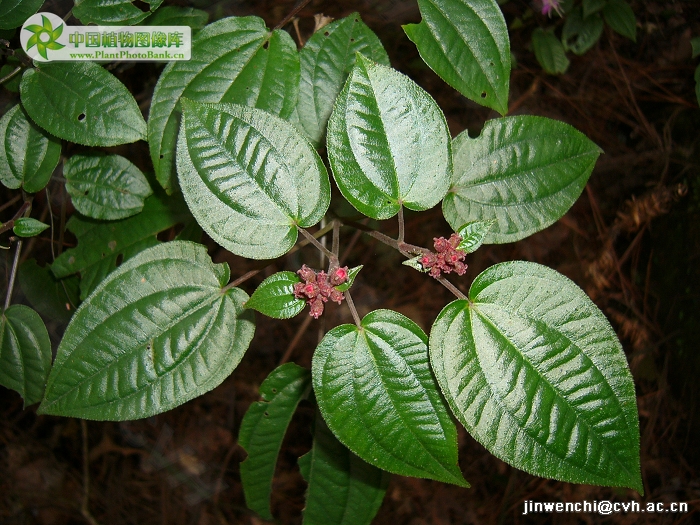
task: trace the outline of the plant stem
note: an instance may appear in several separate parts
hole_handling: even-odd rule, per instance
[[[467,296],[465,295],[449,281],[443,277],[440,277],[436,279],[455,296],[460,299],[469,300]]]
[[[13,71],[1,79],[0,80],[0,85],[1,85],[10,80],[15,76],[22,70],[22,66],[17,66]]]
[[[347,304],[351,311],[355,323],[358,328],[362,328],[360,319],[357,311],[349,291],[345,291],[344,294]]]
[[[404,222],[403,207],[401,204],[398,213],[398,242],[403,244],[404,240],[405,226]]]
[[[23,241],[19,240],[17,243],[9,280],[7,292],[3,309],[3,312],[9,308],[10,304],[17,272],[18,265]]]
[[[83,516],[90,525],[100,525],[90,513],[88,504],[89,500],[89,489],[90,485],[89,468],[89,456],[88,439],[87,424],[85,420],[81,419],[82,441],[83,469],[83,495],[81,505],[81,512]]]
[[[297,230],[313,245],[320,251],[325,254],[331,263],[332,264],[334,260],[337,265],[337,256],[330,251],[319,242],[313,235],[303,228],[302,228],[297,225]],[[329,226],[333,229],[333,224]]]
[[[297,3],[290,13],[278,24],[277,24],[273,30],[281,29],[283,27],[303,9],[311,0],[298,0]]]
[[[17,219],[21,218],[30,207],[31,205],[31,198],[30,200],[25,201],[20,208],[10,220],[0,226],[0,234],[13,228]]]

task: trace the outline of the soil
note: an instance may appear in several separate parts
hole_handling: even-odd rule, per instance
[[[374,524],[408,525],[570,523],[700,524],[700,405],[700,355],[697,343],[700,336],[700,116],[693,77],[699,58],[691,59],[691,37],[700,35],[700,3],[670,1],[631,1],[638,21],[636,44],[606,29],[600,41],[583,56],[570,56],[570,69],[562,76],[545,75],[528,47],[532,28],[557,22],[537,13],[510,33],[515,64],[511,80],[510,114],[542,115],[570,123],[604,149],[582,197],[559,222],[525,240],[508,245],[484,246],[469,258],[469,273],[457,281],[462,291],[481,270],[499,261],[530,260],[551,266],[577,282],[606,314],[621,338],[636,383],[641,427],[641,461],[645,492],[571,484],[533,477],[496,459],[459,427],[460,465],[472,488],[462,489],[437,482],[394,476]],[[8,524],[251,524],[265,523],[245,508],[238,465],[246,456],[236,439],[242,416],[258,395],[259,383],[283,360],[308,367],[320,333],[348,319],[347,309],[338,306],[317,322],[304,315],[284,322],[259,317],[254,342],[234,374],[214,391],[169,412],[148,419],[124,423],[84,422],[75,419],[40,416],[15,393],[0,387],[0,522]],[[310,36],[315,13],[338,18],[357,11],[383,42],[394,67],[412,77],[434,97],[445,112],[453,136],[467,129],[474,136],[494,113],[465,99],[426,68],[400,25],[421,20],[414,0],[310,1],[298,14],[301,37]],[[342,242],[347,265],[365,264],[354,298],[361,315],[379,306],[400,311],[427,329],[451,295],[432,280],[400,264],[401,256],[369,238],[343,230]],[[271,503],[277,524],[301,524],[305,486],[295,460],[309,449],[313,408],[303,404],[294,418],[281,452]],[[547,502],[601,501],[688,502],[689,512],[682,514],[522,514],[524,500]],[[295,0],[219,2],[191,1],[215,16],[258,15],[272,28],[294,9]],[[429,247],[433,238],[451,233],[439,209],[406,215],[408,242]],[[160,69],[154,65],[136,74],[128,63],[112,69],[135,93],[145,112]],[[252,265],[211,245],[214,259],[230,263],[233,275],[243,275]],[[267,273],[299,266],[317,256],[305,251],[271,265]],[[142,142],[121,150],[146,170],[149,164],[147,146]],[[509,1],[502,6],[509,24],[532,7],[528,1]],[[58,210],[67,198],[54,180],[52,204]],[[47,319],[55,345],[64,326]],[[68,11],[59,1],[43,8],[61,15]],[[377,225],[388,234],[396,233],[394,220]],[[13,105],[18,97],[5,91],[0,102]],[[29,257],[39,257],[46,247],[37,242]],[[263,275],[242,285],[250,294]],[[9,250],[3,254],[2,273],[10,266]],[[1,203],[12,197],[4,188]],[[69,146],[66,156],[82,148]],[[25,300],[19,291],[13,302]]]

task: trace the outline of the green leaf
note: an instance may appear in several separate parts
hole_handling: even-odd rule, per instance
[[[629,3],[623,0],[608,0],[603,11],[603,17],[610,28],[621,35],[626,37],[636,43],[636,18],[633,10]]]
[[[29,69],[23,74],[20,90],[22,104],[33,121],[50,133],[62,139],[88,146],[112,146],[134,142],[146,138],[146,124],[134,98],[124,85],[110,73],[94,62],[54,62],[38,64],[35,69]]]
[[[267,112],[245,106],[228,104],[201,104],[183,99],[183,119],[177,153],[177,166],[182,192],[194,216],[209,236],[226,249],[238,255],[255,259],[276,258],[291,249],[297,238],[297,226],[310,227],[319,222],[328,208],[330,200],[330,184],[325,166],[312,146],[291,124]]]
[[[328,125],[327,146],[329,159],[336,182],[343,196],[360,212],[375,219],[386,219],[396,215],[402,205],[412,210],[426,210],[438,204],[448,190],[452,167],[450,149],[450,137],[445,118],[436,102],[412,80],[393,69],[379,65],[358,54],[357,62],[337,100]]]
[[[302,282],[295,272],[288,271],[282,271],[274,274],[264,280],[256,289],[250,299],[245,305],[245,307],[254,309],[267,316],[279,319],[285,319],[293,317],[302,311],[306,304],[306,301],[295,297],[293,289],[295,283]]]
[[[313,355],[312,373],[315,396],[324,419],[337,438],[354,453],[370,464],[396,474],[433,479],[468,487],[458,467],[456,430],[440,395],[429,367],[425,334],[414,322],[400,314],[389,310],[376,310],[363,318],[360,329],[353,325],[341,325],[327,332]]]
[[[696,58],[700,53],[700,37],[695,37],[691,39],[692,57],[692,58]]]
[[[40,401],[44,392],[44,388],[51,364],[52,357],[50,340],[45,325],[37,313],[29,307],[22,305],[12,305],[4,311],[0,317],[0,384],[16,391],[23,397],[25,407]]]
[[[443,214],[454,230],[469,222],[496,219],[496,223],[486,235],[484,242],[490,244],[512,242],[526,237],[554,223],[572,206],[583,190],[601,150],[583,134],[563,122],[535,116],[516,116],[487,121],[479,138],[471,139],[465,131],[454,139],[454,169],[453,187],[443,201]]]
[[[536,475],[577,483],[630,487],[643,494],[639,458],[639,432],[634,385],[622,347],[604,315],[575,283],[551,269],[531,262],[516,261],[495,265],[478,276],[473,283],[467,300],[453,301],[442,310],[432,327],[430,339],[430,362],[441,389],[453,412],[473,437],[497,457],[518,468]]]
[[[107,2],[103,0],[75,0],[75,4],[71,13],[84,25],[92,24],[103,25],[131,25],[139,23],[147,17],[160,6],[163,0],[140,0],[139,5],[147,4],[150,11],[144,11],[135,5],[133,0],[111,0]]]
[[[64,176],[66,180],[66,188],[77,211],[88,217],[106,220],[122,219],[136,214],[142,211],[145,199],[153,193],[145,176],[137,167],[124,157],[117,155],[102,155],[74,155],[64,165]]]
[[[201,30],[207,23],[209,16],[207,12],[196,8],[175,6],[166,6],[159,9],[144,20],[143,25],[160,26],[188,26],[194,31]]]
[[[312,450],[298,460],[304,477],[309,484],[306,495],[306,504],[304,510],[303,525],[369,525],[380,507],[390,480],[390,474],[367,463],[351,452],[338,441],[317,412]]]
[[[49,228],[49,225],[32,218],[18,218],[15,222],[13,229],[14,234],[20,237],[31,237],[35,236]]]
[[[388,66],[390,62],[385,50],[377,36],[362,21],[358,13],[354,13],[346,17],[328,24],[311,36],[299,53],[301,66],[300,88],[296,111],[299,121],[299,127],[304,131],[315,146],[320,144],[326,132],[326,127],[335,101],[356,61],[356,53],[361,53],[374,61]]]
[[[284,435],[299,402],[307,396],[310,390],[311,382],[310,371],[292,363],[285,363],[271,372],[259,388],[262,400],[251,404],[242,421],[239,433],[239,444],[248,452],[248,457],[240,465],[241,478],[247,506],[266,520],[273,520],[270,508],[270,497],[275,467]]]
[[[75,313],[58,348],[39,413],[91,419],[120,421],[143,418],[169,410],[211,390],[227,378],[242,358],[254,334],[254,321],[250,312],[245,312],[242,305],[249,297],[239,288],[221,289],[229,280],[228,265],[214,265],[203,246],[184,241],[173,241],[147,249],[126,262],[108,276],[81,305]]]
[[[537,60],[545,72],[554,75],[562,74],[567,70],[570,62],[566,56],[564,47],[560,40],[556,37],[552,31],[540,28],[536,28],[532,34],[532,43],[535,56]]]
[[[35,259],[30,259],[19,265],[17,280],[23,293],[33,308],[46,318],[58,321],[63,324],[67,324],[79,302],[79,281],[76,275],[59,281],[55,278],[48,267],[39,267]]]
[[[496,222],[495,218],[490,220],[469,222],[458,228],[456,232],[463,239],[456,248],[467,253],[474,253],[482,244],[486,236]]]
[[[562,43],[566,51],[571,51],[577,55],[582,55],[592,47],[599,39],[602,34],[604,25],[600,14],[595,14],[585,17],[582,15],[582,9],[579,7],[570,12],[566,18],[562,31]]]
[[[16,189],[22,186],[27,193],[36,193],[46,186],[60,158],[61,148],[60,142],[46,133],[32,122],[22,107],[18,103],[6,113],[0,120],[0,182],[8,188]]]
[[[607,0],[583,0],[582,5],[582,12],[583,18],[587,18],[593,14],[598,12],[602,10],[606,5]]]
[[[44,2],[44,0],[0,0],[0,29],[13,29],[22,26],[27,19],[38,11]]]
[[[135,216],[117,221],[103,222],[74,215],[68,221],[67,228],[74,233],[78,241],[78,246],[65,251],[55,260],[51,267],[53,274],[60,279],[76,273],[81,275],[80,288],[81,292],[80,296],[83,300],[102,280],[109,273],[117,267],[119,262],[127,260],[147,248],[158,244],[157,234],[179,223],[191,221],[191,217],[181,196],[167,198],[159,193],[146,199],[143,211]]]
[[[422,58],[428,66],[450,85],[472,101],[495,110],[503,115],[507,112],[511,63],[510,44],[506,23],[496,0],[418,0],[422,20],[420,24],[410,24],[403,27],[409,39],[415,43]]]
[[[175,154],[181,111],[179,101],[182,96],[199,102],[247,104],[287,118],[295,108],[299,86],[299,59],[295,43],[285,31],[279,30],[269,33],[262,19],[255,17],[230,17],[208,25],[193,38],[191,60],[172,62],[166,66],[158,81],[152,99],[148,123],[148,139],[151,156],[158,181],[170,194],[176,190]]]
[[[333,287],[342,293],[348,290],[353,286],[355,278],[359,272],[363,267],[363,265],[359,265],[359,266],[351,268],[348,271],[347,281],[340,285]]]

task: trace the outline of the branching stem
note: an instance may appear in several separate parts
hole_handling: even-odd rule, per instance
[[[344,296],[347,304],[351,312],[356,325],[359,328],[361,328],[361,321],[358,313],[351,296],[349,290],[344,292]]]

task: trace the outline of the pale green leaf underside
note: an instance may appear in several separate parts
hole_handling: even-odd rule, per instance
[[[214,265],[203,246],[184,241],[173,241],[147,249],[123,264],[108,276],[81,305],[74,315],[59,346],[40,409],[41,413],[99,420],[126,420],[143,418],[169,410],[218,386],[236,367],[246,350],[254,333],[253,317],[241,307],[249,296],[237,287],[221,292],[229,277],[227,265]]]
[[[468,487],[457,465],[456,429],[441,398],[429,367],[426,344],[427,338],[420,328],[408,318],[390,310],[377,310],[364,317],[361,330],[353,325],[342,325],[328,331],[315,351],[312,364],[313,384],[317,402],[324,419],[337,438],[348,448],[368,463],[396,474],[433,479]]]
[[[346,17],[328,24],[311,36],[299,53],[301,69],[299,96],[296,108],[300,126],[314,144],[318,146],[325,134],[327,125],[334,103],[355,63],[357,53],[361,53],[374,61],[389,66],[389,59],[379,39],[362,21],[358,13],[354,13]]]
[[[474,438],[496,456],[516,467],[536,475],[577,483],[630,487],[642,493],[639,458],[639,431],[634,386],[621,345],[604,315],[574,283],[552,269],[533,263],[518,261],[495,265],[479,275],[473,283],[467,300],[457,300],[446,306],[435,321],[430,335],[430,361],[441,389],[454,413]]]
[[[253,293],[249,301],[245,304],[245,308],[251,308],[267,316],[280,319],[285,319],[293,317],[303,310],[306,304],[305,300],[297,299],[294,294],[293,288],[295,284],[301,282],[300,278],[296,273],[288,271],[282,271],[274,274],[264,280],[256,289]]]
[[[29,17],[37,12],[44,2],[44,0],[0,0],[0,29],[13,29],[22,26]]]
[[[136,214],[142,211],[145,199],[153,193],[144,174],[127,159],[118,155],[99,156],[93,155],[74,155],[65,163],[63,172],[66,179],[66,188],[77,211],[88,217],[107,220],[122,219]]]
[[[415,43],[422,58],[429,67],[451,86],[471,100],[497,111],[503,115],[507,112],[511,63],[510,45],[507,27],[499,6],[495,0],[418,0],[422,19],[421,23],[403,26],[407,36]]]
[[[303,525],[369,525],[380,507],[390,479],[390,474],[367,463],[347,449],[344,445],[337,440],[317,412],[312,450],[298,460],[302,474],[308,483],[303,521]]]
[[[17,104],[6,113],[0,120],[0,182],[8,188],[17,189],[21,186],[27,193],[36,193],[45,187],[60,158],[61,148],[60,142],[33,123],[21,106]]]
[[[33,69],[29,69],[23,74],[20,90],[22,104],[33,121],[50,133],[62,139],[88,146],[112,146],[134,142],[146,138],[146,124],[134,97],[116,77],[95,62],[52,62],[38,65]]]
[[[0,384],[16,391],[23,397],[25,407],[40,401],[44,392],[44,388],[51,364],[52,354],[48,332],[40,316],[32,309],[23,305],[12,305],[0,315]]]
[[[329,159],[336,182],[343,196],[360,212],[375,219],[386,219],[394,216],[402,205],[413,210],[424,210],[435,206],[444,196],[449,186],[452,169],[449,131],[443,114],[433,99],[413,81],[395,70],[375,63],[359,54],[358,60],[337,100],[328,124],[327,145]]]
[[[567,124],[546,118],[529,116],[517,116],[488,121],[479,137],[472,140],[465,131],[453,140],[454,172],[452,187],[443,202],[443,214],[454,230],[471,221],[495,219],[495,223],[486,235],[484,242],[488,244],[512,242],[526,237],[550,225],[563,216],[581,194],[601,150],[583,134]]]
[[[222,246],[237,255],[257,259],[267,259],[284,255],[297,240],[297,226],[308,227],[320,222],[330,203],[330,184],[325,166],[312,146],[291,124],[267,112],[241,105],[225,104],[201,104],[183,99],[184,114],[177,152],[177,164],[180,186],[191,211],[206,233]]]
[[[277,459],[285,433],[298,404],[310,390],[311,379],[309,371],[293,363],[286,363],[271,372],[260,387],[261,401],[251,404],[242,421],[239,433],[239,444],[248,452],[248,457],[240,465],[240,473],[247,506],[266,520],[271,520],[270,497],[274,472]]]
[[[257,107],[285,118],[289,117],[295,108],[299,86],[299,59],[295,44],[287,32],[280,30],[270,33],[262,19],[255,17],[229,17],[208,25],[193,38],[191,60],[168,63],[159,79],[152,98],[148,122],[148,137],[151,156],[158,181],[170,193],[176,190],[175,155],[181,111],[179,101],[181,97],[200,102],[242,104]]]
[[[132,25],[140,22],[146,18],[160,6],[163,0],[142,0],[143,3],[148,4],[149,11],[143,11],[136,6],[132,0],[76,0],[73,8],[72,13],[83,25],[93,24],[102,25]]]

